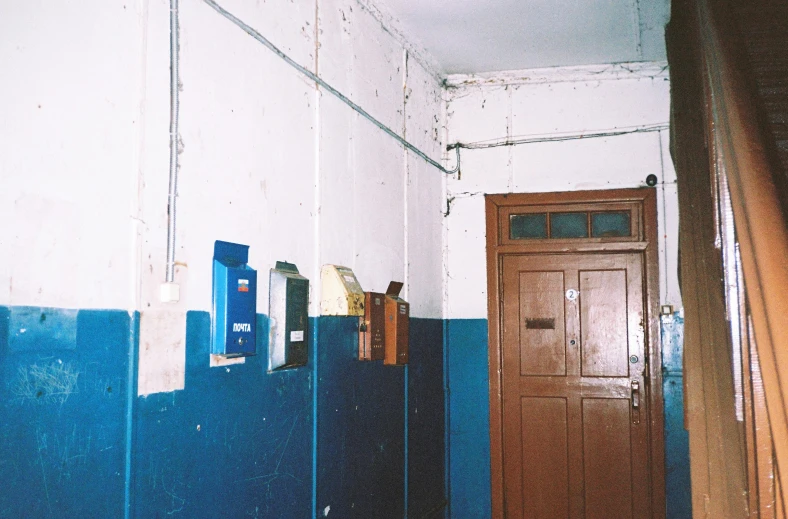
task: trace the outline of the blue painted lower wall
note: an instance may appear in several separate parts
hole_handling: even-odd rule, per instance
[[[326,346],[317,350],[318,410],[317,421],[317,510],[329,517],[384,517],[399,518],[404,516],[405,414],[404,367],[385,366],[379,362],[359,362],[353,359],[358,356],[357,335],[357,320],[342,318],[320,319],[317,332],[318,344]]]
[[[321,318],[318,325],[317,341],[321,346],[317,351],[317,515],[366,518],[404,518],[407,497],[407,516],[417,518],[441,508],[445,501],[444,478],[444,459],[442,325],[440,320],[411,319],[410,362],[407,367],[386,366],[379,362],[357,362],[357,320],[344,318]]]
[[[412,344],[423,346],[410,349],[407,384],[407,418],[408,442],[407,455],[408,467],[407,476],[408,516],[412,518],[422,518],[442,516],[447,503],[445,481],[445,416],[443,339],[444,321],[421,319],[411,323],[410,335]]]
[[[663,316],[661,323],[663,362],[663,386],[665,429],[665,455],[667,510],[667,519],[688,519],[692,517],[688,434],[684,427],[683,373],[682,369],[684,320],[678,313],[673,316]]]
[[[489,420],[489,396],[487,319],[455,319],[447,322],[447,352],[449,421],[447,425],[449,433],[449,452],[448,457],[450,497],[450,518],[455,519],[474,519],[490,517],[491,508]]]
[[[48,309],[18,308],[0,308],[0,483],[0,518],[92,517],[123,517],[127,495],[127,462],[126,451],[129,411],[129,365],[135,360],[137,319],[125,312],[75,311],[62,312]]]
[[[312,354],[307,368],[268,374],[264,354],[225,368],[209,368],[210,319],[207,312],[188,312],[186,330],[187,367],[184,391],[136,397],[139,315],[121,311],[71,310],[0,306],[0,482],[0,517],[305,517],[414,518],[446,516],[456,519],[490,517],[490,501],[487,321],[411,319],[410,365],[401,368],[357,361],[356,318],[331,317],[311,319]],[[667,511],[669,519],[691,518],[687,435],[683,428],[681,365],[681,318],[663,321]],[[258,315],[260,337],[267,337],[267,318]],[[257,350],[263,353],[268,346],[261,341]]]
[[[206,312],[187,313],[185,390],[137,398],[136,371],[139,317],[122,311],[81,311],[0,306],[0,482],[0,517],[285,517],[424,517],[441,511],[446,499],[444,460],[443,321],[411,318],[410,365],[405,368],[355,361],[357,318],[311,318],[312,353],[308,367],[272,374],[266,373],[264,355],[248,358],[245,364],[209,369],[210,319]],[[267,319],[259,315],[260,337],[266,337]],[[268,345],[258,344],[262,353]]]
[[[488,345],[488,325],[486,319],[457,319],[447,321],[447,330],[448,412],[449,447],[447,456],[449,477],[450,515],[452,519],[482,519],[491,517],[490,473]],[[681,377],[681,363],[683,320],[678,315],[663,321],[662,328],[664,380],[666,480],[666,507],[668,519],[689,519],[691,515],[688,438],[683,426],[683,399]]]
[[[266,374],[267,360],[261,355],[246,358],[245,363],[221,368],[209,368],[210,338],[210,315],[206,312],[188,312],[186,324],[186,377],[184,390],[147,396],[136,400],[134,423],[134,517],[171,517],[177,514],[183,517],[309,517],[311,513],[312,416],[311,373],[308,368]],[[258,315],[258,329],[262,337],[267,337],[267,319]]]

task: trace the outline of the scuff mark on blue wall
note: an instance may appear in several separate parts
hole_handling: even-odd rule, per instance
[[[34,309],[27,307],[0,308],[0,424],[0,480],[4,483],[0,496],[0,517],[122,517],[124,513],[125,467],[126,380],[128,371],[128,338],[135,320],[125,311]]]

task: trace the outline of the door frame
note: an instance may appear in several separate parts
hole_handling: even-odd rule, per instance
[[[650,414],[647,420],[649,425],[651,477],[651,506],[653,519],[665,519],[664,436],[664,421],[661,350],[659,331],[659,288],[656,190],[651,188],[539,193],[496,194],[485,195],[487,274],[489,391],[490,423],[490,453],[492,518],[504,518],[503,440],[502,331],[502,258],[507,255],[546,253],[633,252],[642,252],[644,257],[644,293],[646,344],[649,360],[649,375],[648,395]],[[635,240],[598,239],[513,241],[503,236],[499,220],[502,212],[508,212],[515,206],[579,205],[598,206],[633,202],[639,210]]]

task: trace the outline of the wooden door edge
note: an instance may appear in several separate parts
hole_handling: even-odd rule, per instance
[[[500,286],[500,265],[496,247],[499,242],[498,205],[494,198],[485,195],[487,274],[488,342],[489,395],[490,445],[491,501],[493,518],[504,517],[503,446],[501,367],[500,330],[500,308],[497,303]]]
[[[651,446],[651,483],[652,515],[653,519],[665,519],[666,513],[664,430],[664,407],[659,305],[660,301],[659,285],[658,236],[658,220],[656,196],[656,189],[649,189],[649,195],[643,199],[643,215],[644,235],[647,245],[644,256],[645,303],[648,327],[647,331],[649,355],[650,433],[652,439]]]

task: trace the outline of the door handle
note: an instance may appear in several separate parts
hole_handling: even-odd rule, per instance
[[[640,390],[639,392],[640,386],[639,381],[634,381],[634,379],[631,383],[631,393],[632,409],[639,409],[640,405]]]

